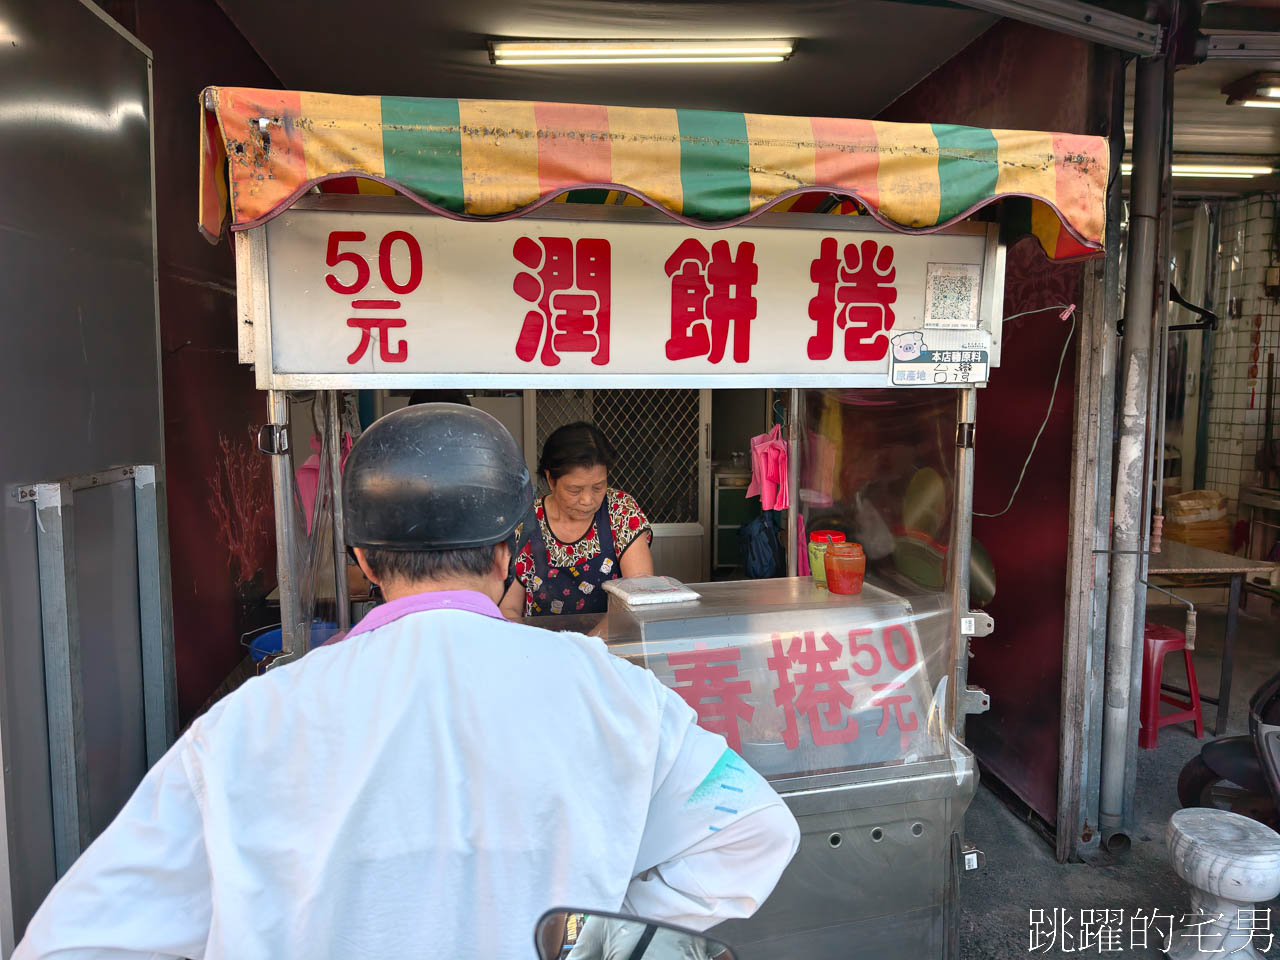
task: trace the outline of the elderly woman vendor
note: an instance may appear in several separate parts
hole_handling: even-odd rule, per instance
[[[613,446],[596,426],[586,423],[574,423],[558,428],[544,444],[538,470],[545,479],[550,494],[535,502],[536,523],[515,562],[516,578],[500,605],[507,618],[597,613],[607,611],[607,597],[602,584],[613,579],[653,574],[651,551],[652,529],[634,498],[608,485],[608,473],[615,456]]]

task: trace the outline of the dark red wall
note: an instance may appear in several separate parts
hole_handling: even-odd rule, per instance
[[[124,0],[105,4],[108,11],[152,49],[160,309],[169,518],[178,690],[182,719],[187,721],[244,657],[240,634],[270,618],[262,598],[275,586],[275,561],[268,461],[251,440],[265,413],[265,396],[254,388],[251,370],[238,364],[236,352],[234,260],[229,239],[213,247],[196,231],[198,94],[208,84],[279,87],[279,81],[212,0]]]
[[[989,607],[997,626],[993,637],[974,641],[969,680],[991,692],[991,711],[969,719],[967,739],[988,772],[1001,780],[1050,824],[1055,824],[1060,756],[1060,710],[1076,343],[1072,340],[1052,414],[1011,511],[998,519],[975,518],[974,535],[988,549],[996,569],[997,595]],[[879,120],[958,123],[981,127],[1040,129],[1072,133],[1098,133],[1099,104],[1106,101],[1092,80],[1096,67],[1092,45],[1026,25],[1004,20],[884,111]],[[979,397],[974,510],[991,514],[1004,508],[1050,400],[1051,386],[1069,326],[1054,313],[1040,313],[1005,325],[1002,362]],[[1009,250],[1004,303],[1005,316],[1056,303],[1080,303],[1082,265],[1053,265],[1030,238]]]

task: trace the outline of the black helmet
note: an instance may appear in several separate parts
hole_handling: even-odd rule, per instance
[[[343,498],[346,544],[366,548],[412,551],[481,547],[507,541],[527,514],[535,493],[526,464],[513,438],[500,422],[480,410],[449,403],[429,403],[400,409],[379,419],[365,431],[350,452],[343,473]]]

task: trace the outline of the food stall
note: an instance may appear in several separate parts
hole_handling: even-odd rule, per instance
[[[1101,138],[933,125],[558,104],[333,96],[215,87],[203,94],[201,228],[215,241],[229,222],[237,250],[239,358],[252,366],[271,413],[259,444],[272,458],[285,658],[307,652],[319,568],[328,565],[340,628],[348,617],[337,484],[342,391],[419,388],[767,388],[786,392],[785,489],[788,578],[691,585],[696,601],[632,606],[611,599],[604,629],[612,652],[650,668],[780,791],[802,824],[801,852],[757,916],[716,928],[744,960],[806,955],[957,957],[955,893],[960,873],[981,859],[962,845],[962,817],[977,784],[974,759],[963,743],[964,715],[988,708],[986,695],[966,685],[969,638],[991,632],[991,619],[970,605],[973,464],[978,390],[1000,362],[1005,239],[1033,232],[1050,258],[1086,257],[1101,249],[1108,153]],[[288,394],[312,390],[329,412],[311,535],[300,537],[289,457]],[[868,576],[860,594],[836,595],[807,577],[806,531],[823,526],[866,541]],[[546,618],[543,626],[580,627],[573,618]]]

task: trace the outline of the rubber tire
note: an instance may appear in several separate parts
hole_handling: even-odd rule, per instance
[[[1179,775],[1177,786],[1179,803],[1182,808],[1193,808],[1205,806],[1202,800],[1205,790],[1213,784],[1223,779],[1205,763],[1201,756],[1197,755],[1186,764]]]
[[[1203,802],[1204,793],[1214,784],[1226,780],[1210,768],[1198,755],[1186,764],[1180,774],[1177,787],[1180,806],[1184,808],[1195,808],[1208,806]],[[1280,829],[1280,811],[1271,797],[1265,794],[1246,794],[1243,803],[1239,802],[1232,806],[1231,811],[1257,820],[1274,829]]]

